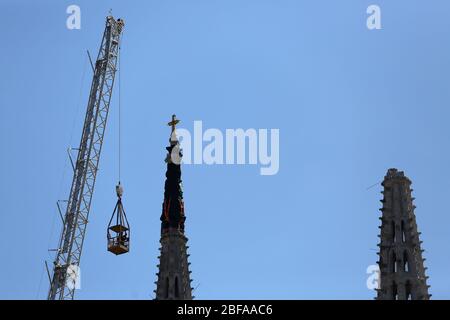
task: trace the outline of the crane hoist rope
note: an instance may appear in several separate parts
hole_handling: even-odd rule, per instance
[[[121,99],[122,101],[121,94],[121,43],[123,38],[124,32],[122,32],[122,37],[119,44],[118,66],[119,64],[118,73],[119,90],[118,97],[119,98],[118,105],[118,177],[119,183],[120,185],[121,177]]]

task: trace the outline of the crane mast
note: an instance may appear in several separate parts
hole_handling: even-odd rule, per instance
[[[79,267],[95,182],[104,136],[117,66],[118,62],[120,39],[124,23],[121,19],[115,20],[112,16],[108,16],[101,44],[96,62],[80,144],[78,149],[78,154],[74,169],[72,184],[63,221],[63,225],[53,269],[48,297],[49,300],[73,300],[76,286],[73,278]]]

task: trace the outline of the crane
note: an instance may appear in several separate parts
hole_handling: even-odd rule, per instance
[[[79,267],[95,183],[112,93],[119,56],[121,34],[124,26],[124,21],[109,15],[106,19],[106,23],[101,44],[95,65],[93,78],[90,91],[81,139],[75,164],[73,166],[73,178],[65,214],[63,218],[63,226],[55,259],[53,265],[53,269],[48,296],[48,300],[72,300],[74,296],[76,286],[74,276]]]

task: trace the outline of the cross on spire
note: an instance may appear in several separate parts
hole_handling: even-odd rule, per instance
[[[172,121],[167,124],[167,125],[172,127],[172,131],[170,132],[174,133],[175,131],[175,129],[176,125],[181,121],[178,119],[176,119],[176,115],[174,113],[172,116]]]

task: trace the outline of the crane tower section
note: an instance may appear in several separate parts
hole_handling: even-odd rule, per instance
[[[115,20],[112,16],[108,16],[99,52],[95,64],[94,72],[84,123],[81,139],[75,164],[71,188],[63,221],[63,225],[53,269],[48,297],[49,300],[73,300],[76,287],[76,274],[79,268],[82,251],[95,183],[105,130],[119,56],[121,34],[124,26],[123,20],[119,19]]]

